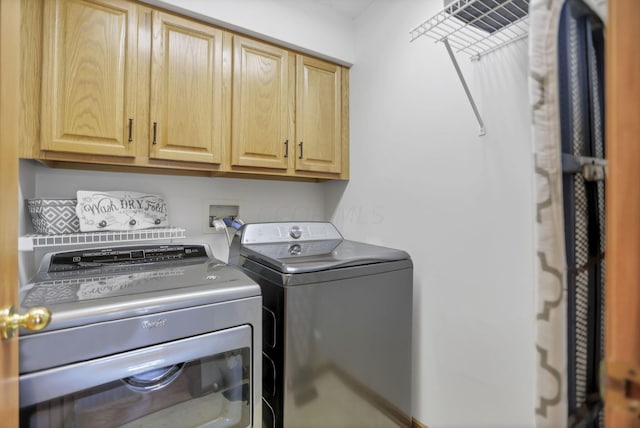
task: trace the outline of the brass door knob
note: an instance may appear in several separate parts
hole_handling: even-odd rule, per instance
[[[51,322],[51,312],[47,309],[43,307],[35,307],[30,309],[26,314],[22,315],[17,313],[15,308],[12,304],[10,307],[0,310],[0,332],[3,340],[14,337],[19,328],[22,327],[28,330],[35,331],[44,329]]]

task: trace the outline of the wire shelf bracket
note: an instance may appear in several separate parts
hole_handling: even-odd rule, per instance
[[[454,66],[456,72],[465,92],[469,102],[476,117],[476,119],[480,128],[479,131],[479,136],[483,136],[486,134],[486,130],[484,122],[480,114],[473,97],[470,91],[463,74],[460,69],[459,65],[451,48],[449,41],[445,38],[443,41],[451,60]]]
[[[436,41],[444,44],[475,115],[480,128],[479,135],[485,135],[486,131],[484,123],[464,77],[459,66],[454,53],[464,53],[470,56],[471,61],[478,61],[483,56],[528,36],[528,12],[529,0],[444,0],[445,8],[432,17],[410,31],[411,42],[422,36],[427,36]]]
[[[176,239],[185,238],[186,229],[174,227],[163,228],[123,231],[113,231],[81,233],[54,235],[28,235],[19,237],[18,247],[20,251],[33,251],[34,248],[43,247],[50,247],[74,245],[96,244],[97,243],[109,245],[116,243],[123,243],[135,241],[140,241]]]

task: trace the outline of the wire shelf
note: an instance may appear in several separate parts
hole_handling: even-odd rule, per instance
[[[175,239],[186,238],[185,234],[186,230],[182,228],[171,227],[167,228],[147,229],[141,230],[93,232],[56,235],[27,235],[19,238],[19,251],[31,251],[35,248],[40,247],[48,247],[93,244],[98,243],[105,244],[122,243],[136,241]]]
[[[464,53],[470,56],[472,60],[477,60],[482,56],[528,36],[528,10],[529,0],[453,0],[448,3],[443,10],[410,31],[411,42],[422,36],[427,36],[441,43],[446,39],[457,53]]]

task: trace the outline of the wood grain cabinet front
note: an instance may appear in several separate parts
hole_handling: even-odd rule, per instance
[[[299,54],[274,46],[235,35],[233,46],[233,76],[231,162],[232,168],[243,167],[263,168],[293,176],[335,178],[342,173],[343,144],[349,144],[343,138],[343,117],[342,68],[338,65]]]
[[[289,167],[293,154],[292,118],[290,114],[289,83],[290,76],[289,67],[289,51],[239,36],[235,36],[233,46],[233,77],[231,162],[233,166],[259,167],[285,170]]]
[[[41,149],[64,152],[119,156],[134,156],[134,151],[132,130],[136,105],[135,90],[137,83],[137,6],[131,2],[116,0],[58,0],[44,2],[44,38],[41,119]]]
[[[222,67],[223,31],[213,27],[159,11],[152,11],[152,42],[150,124],[150,158],[170,160],[212,163],[221,163],[224,129],[223,116],[223,82]]]
[[[342,161],[342,69],[338,65],[297,54],[296,65],[297,83],[296,100],[296,171],[305,171],[327,173],[340,173]]]

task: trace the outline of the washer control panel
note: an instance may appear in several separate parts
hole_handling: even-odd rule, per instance
[[[258,244],[297,241],[342,240],[342,237],[334,225],[328,222],[276,222],[274,223],[264,223],[246,224],[243,226],[242,239],[242,244]]]

